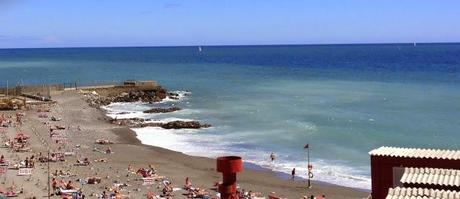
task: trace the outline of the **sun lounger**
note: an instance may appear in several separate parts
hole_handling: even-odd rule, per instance
[[[21,168],[18,170],[18,174],[16,175],[21,176],[31,175],[32,173],[32,168]]]
[[[59,175],[59,177],[64,178],[73,177],[78,176],[74,174],[70,174],[68,175]]]
[[[16,152],[30,152],[31,150],[32,149],[27,147],[25,148],[18,148],[12,149]]]
[[[77,193],[78,191],[79,190],[72,189],[68,189],[68,190],[60,188],[59,189],[59,193],[64,194],[68,194]]]
[[[74,166],[87,166],[90,164],[86,163],[75,163]]]
[[[75,154],[75,152],[64,152],[64,156],[74,156]]]
[[[10,148],[11,146],[12,145],[8,142],[6,142],[2,144],[1,148]]]
[[[63,119],[52,116],[51,119],[53,121],[60,121]]]
[[[2,163],[0,163],[0,167],[8,167],[9,165],[9,161],[5,160],[7,161],[5,161]]]
[[[67,128],[64,126],[56,125],[56,127],[55,125],[56,129],[60,130],[64,130]]]
[[[9,191],[11,192],[6,192],[4,195],[7,197],[18,197],[18,193],[17,192],[13,192]]]

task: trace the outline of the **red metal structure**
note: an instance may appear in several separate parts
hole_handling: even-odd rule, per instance
[[[385,199],[388,193],[389,188],[394,187],[395,178],[393,179],[394,175],[393,173],[395,168],[416,167],[443,168],[441,169],[460,169],[460,160],[459,156],[460,152],[456,151],[420,149],[411,149],[388,147],[382,147],[370,152],[371,166],[372,190],[372,199]],[[427,185],[423,188],[439,188],[437,187],[431,187],[431,185]]]
[[[238,196],[236,190],[237,187],[236,182],[236,174],[239,172],[243,171],[243,165],[242,158],[237,156],[224,156],[226,157],[221,157],[217,158],[217,171],[222,173],[223,177],[223,182],[219,185],[218,190],[221,195],[221,199],[238,199]]]

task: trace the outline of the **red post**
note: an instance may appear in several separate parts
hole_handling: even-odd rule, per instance
[[[219,185],[218,190],[221,195],[221,199],[238,199],[238,196],[236,192],[237,185],[236,184],[236,173],[243,171],[243,165],[242,158],[237,156],[224,156],[226,157],[221,157],[217,158],[217,171],[222,173],[223,177],[223,182]]]

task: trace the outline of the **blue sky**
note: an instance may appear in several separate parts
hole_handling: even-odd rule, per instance
[[[460,42],[460,0],[318,0],[314,1],[304,0],[130,0],[0,0],[0,48],[50,47],[117,46],[155,46],[190,45],[303,44],[353,43],[431,42]]]

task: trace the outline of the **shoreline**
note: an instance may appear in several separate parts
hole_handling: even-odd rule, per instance
[[[133,144],[141,145],[147,147],[151,147],[157,150],[166,150],[171,152],[178,153],[195,158],[205,158],[211,161],[216,161],[216,158],[209,157],[196,155],[192,155],[186,154],[180,151],[171,150],[166,148],[145,144],[144,144],[138,139],[135,131],[128,127],[122,127],[119,131],[127,131],[125,132],[119,133],[124,135],[123,139],[134,139]],[[263,167],[254,163],[248,162],[243,160],[244,168],[245,170],[249,170],[253,171],[258,172],[270,173],[281,180],[291,181],[291,175],[287,173],[280,171],[275,171],[268,168]],[[312,184],[315,184],[329,186],[336,186],[354,189],[358,191],[363,192],[369,193],[372,191],[369,189],[357,188],[353,187],[349,187],[335,184],[323,181],[315,180],[311,180]],[[295,176],[296,181],[305,182],[305,184],[307,179],[299,176]],[[126,135],[131,134],[133,135]]]
[[[138,145],[149,148],[153,150],[162,151],[166,153],[177,153],[184,156],[191,158],[196,158],[201,160],[205,160],[215,164],[216,158],[194,155],[189,155],[179,151],[176,151],[160,147],[144,144],[138,139],[135,131],[129,127],[124,126],[120,126],[120,128],[112,132],[122,139],[128,142],[127,144],[133,144]],[[246,162],[243,158],[244,167],[244,171],[247,171],[257,173],[263,173],[263,175],[269,175],[277,179],[287,182],[292,182],[289,174],[279,171],[274,171],[263,167],[254,163]],[[344,186],[330,183],[322,181],[311,180],[311,184],[314,186],[326,187],[331,188],[336,187],[353,190],[359,192],[363,194],[370,194],[371,190]],[[298,188],[302,186],[302,183],[306,188],[306,183],[307,179],[297,176],[296,177],[295,183]],[[102,108],[97,108],[106,118],[108,120],[113,119],[105,114],[108,112]],[[312,195],[320,195],[319,193]]]
[[[59,180],[73,182],[89,198],[95,198],[104,191],[113,190],[114,185],[121,183],[129,185],[120,189],[123,198],[146,198],[147,193],[152,191],[156,194],[160,194],[163,186],[161,181],[157,181],[150,185],[143,185],[139,176],[126,169],[131,166],[135,170],[153,165],[157,171],[158,176],[166,177],[178,191],[174,191],[174,198],[186,198],[184,190],[180,190],[183,186],[186,177],[190,177],[194,186],[206,189],[212,197],[217,193],[212,189],[215,183],[221,181],[222,175],[216,171],[216,160],[211,158],[192,156],[179,152],[153,146],[145,145],[138,139],[135,132],[128,127],[111,124],[107,118],[104,110],[92,107],[84,100],[82,95],[74,91],[52,92],[52,96],[56,103],[48,106],[50,111],[45,113],[37,111],[43,108],[42,105],[36,105],[26,111],[18,111],[0,112],[10,115],[18,113],[25,113],[24,123],[14,127],[6,128],[5,136],[11,138],[19,132],[23,132],[30,136],[30,144],[31,152],[21,153],[14,153],[0,148],[1,153],[12,162],[22,161],[31,155],[46,154],[47,146],[51,146],[51,151],[66,151],[74,153],[74,155],[66,156],[64,161],[50,163],[50,173],[59,170],[67,171],[74,175],[70,177],[55,177]],[[279,173],[250,164],[246,163],[246,169],[237,176],[239,186],[247,191],[260,192],[264,197],[273,192],[284,198],[301,198],[305,196],[325,194],[329,198],[339,199],[366,198],[370,192],[321,182],[312,181],[313,188],[307,190],[303,179],[290,180],[282,178]],[[47,195],[47,181],[48,175],[46,163],[37,162],[31,176],[27,177],[17,176],[17,170],[8,170],[6,174],[6,181],[0,188],[15,185],[24,190],[20,198],[36,196],[42,197]],[[64,126],[64,132],[68,138],[67,143],[63,145],[55,144],[50,137],[50,127],[55,125]],[[79,179],[85,179],[96,176],[102,180],[99,184],[81,184]],[[83,158],[88,158],[92,163],[88,166],[75,166],[76,161]],[[112,141],[112,145],[99,145],[94,142],[98,139],[106,139]],[[101,153],[99,152],[109,146],[114,153],[109,154]],[[63,120],[57,121],[49,120],[53,116]],[[46,114],[50,117],[42,118],[41,114]]]

